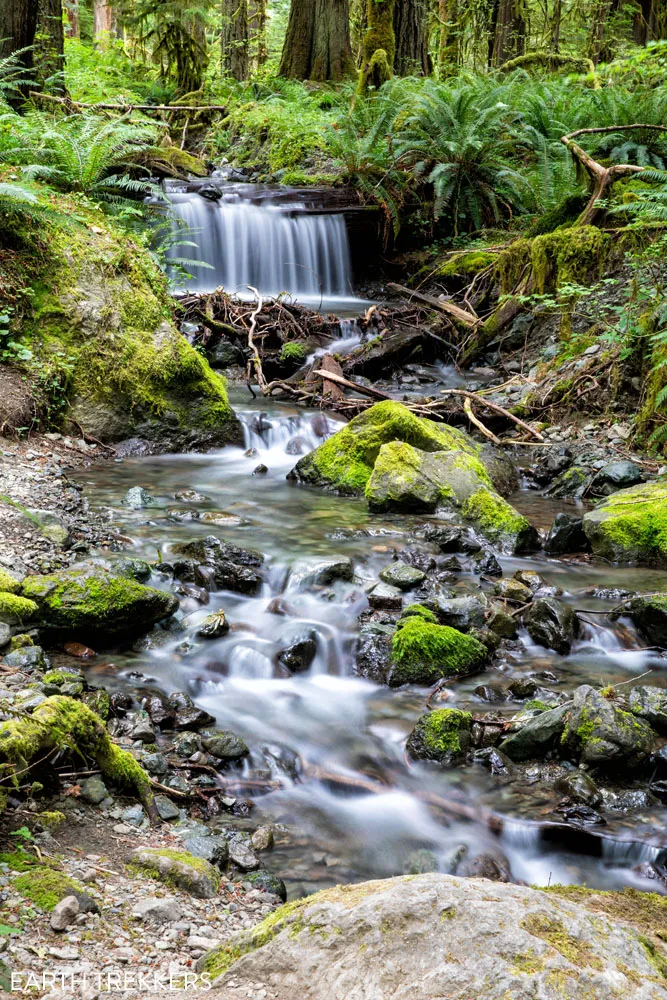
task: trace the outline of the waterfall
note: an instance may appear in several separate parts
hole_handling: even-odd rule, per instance
[[[318,307],[319,303],[334,303],[353,299],[350,254],[346,223],[342,213],[319,213],[292,191],[291,196],[252,185],[224,184],[217,189],[218,198],[214,201],[195,192],[167,188],[167,194],[177,219],[175,227],[176,244],[169,255],[210,266],[187,265],[193,279],[182,282],[189,291],[210,292],[221,285],[228,293],[251,298],[248,286],[254,286],[264,297],[273,297],[286,292],[301,302]],[[190,240],[195,246],[181,245]]]

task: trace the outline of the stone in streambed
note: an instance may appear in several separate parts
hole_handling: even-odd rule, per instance
[[[557,746],[561,738],[566,721],[568,706],[564,705],[557,708],[542,712],[538,716],[521,723],[519,728],[503,741],[498,749],[512,760],[518,762],[544,757],[548,752]]]
[[[279,652],[278,661],[292,673],[302,673],[308,671],[317,653],[317,632],[313,629],[306,629],[292,639],[286,647]]]
[[[471,744],[471,733],[472,717],[470,713],[454,709],[445,708],[433,711],[421,717],[410,734],[406,743],[406,750],[411,758],[431,760],[450,766],[468,750]]]
[[[229,861],[243,872],[248,872],[260,869],[260,862],[253,850],[250,843],[241,835],[235,835],[230,838],[229,843]]]
[[[487,658],[487,650],[478,640],[451,627],[438,625],[417,616],[413,615],[400,620],[393,635],[391,646],[391,667],[388,679],[390,686],[395,687],[404,684],[429,685],[446,676],[464,675],[483,668]]]
[[[667,648],[667,594],[662,595],[658,594],[653,596],[637,597],[627,602],[622,609],[621,614],[629,616],[640,634],[648,643],[663,648]]]
[[[184,847],[195,857],[203,859],[222,870],[226,867],[229,859],[229,845],[225,836],[195,836],[184,839]]]
[[[572,608],[562,602],[552,598],[542,598],[535,601],[524,617],[524,624],[531,638],[534,642],[547,648],[553,649],[561,655],[568,655],[573,641],[579,633],[579,622]]]
[[[642,685],[632,689],[629,696],[629,706],[632,713],[645,720],[658,732],[662,735],[667,735],[667,689],[654,686]]]
[[[157,506],[157,502],[143,487],[137,486],[129,489],[125,495],[122,502],[126,506],[134,509],[138,509]]]
[[[532,591],[526,586],[515,579],[511,578],[505,578],[494,584],[494,593],[499,597],[518,605],[522,605],[529,604],[532,600]]]
[[[28,577],[24,584],[24,595],[36,603],[41,618],[48,627],[64,631],[118,633],[142,630],[173,614],[178,609],[178,599],[172,595],[150,588],[131,580],[113,575],[104,567],[92,566],[75,566],[58,574]]]
[[[245,741],[232,732],[226,731],[221,731],[212,736],[202,739],[202,745],[205,751],[217,759],[223,761],[228,761],[239,760],[249,755],[250,751]]]
[[[197,636],[208,639],[216,639],[224,636],[229,632],[230,628],[224,611],[220,610],[207,616],[197,629]]]
[[[550,555],[560,555],[590,551],[590,545],[583,526],[583,518],[563,512],[556,515],[545,542],[545,552]]]
[[[558,779],[555,786],[558,791],[574,801],[590,807],[598,807],[602,801],[602,796],[600,790],[591,777],[585,771],[577,770],[565,776]]]
[[[21,626],[35,618],[38,610],[38,606],[36,602],[23,596],[12,593],[4,592],[0,592],[0,623],[9,626]]]
[[[622,709],[611,700],[606,698],[597,690],[588,685],[581,685],[574,693],[573,704],[567,712],[567,722],[562,739],[563,748],[582,762],[595,767],[634,770],[645,762],[654,748],[654,737],[650,726],[642,719]]]
[[[403,591],[396,587],[382,582],[374,586],[368,595],[368,601],[371,608],[375,610],[401,610],[403,603]]]
[[[351,559],[345,556],[315,557],[301,559],[294,563],[290,572],[288,590],[302,590],[314,586],[327,586],[338,580],[349,581],[353,579],[353,565]]]
[[[667,482],[657,481],[621,490],[599,503],[597,507],[584,515],[583,527],[595,555],[611,561],[663,566],[667,565]]]
[[[437,623],[450,626],[462,632],[467,632],[474,628],[481,628],[485,626],[488,607],[488,601],[483,592],[458,598],[452,598],[437,596],[435,602],[437,613]]]
[[[396,561],[383,569],[380,573],[380,578],[384,583],[397,588],[402,591],[407,591],[421,584],[426,578],[426,574],[422,571],[401,561]]]
[[[267,871],[262,870],[246,874],[243,881],[249,883],[252,887],[273,895],[285,902],[287,898],[287,891],[284,882],[278,877]]]

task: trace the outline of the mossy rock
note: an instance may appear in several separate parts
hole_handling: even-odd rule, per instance
[[[80,912],[99,912],[99,907],[76,881],[55,869],[47,867],[31,867],[12,881],[12,888],[27,900],[43,910],[50,911],[64,898],[68,896],[75,896],[79,902]]]
[[[437,275],[442,278],[469,278],[493,265],[496,259],[496,255],[482,250],[458,254],[439,267]]]
[[[20,593],[21,589],[21,583],[8,571],[1,567],[0,568],[0,592],[15,594]]]
[[[220,874],[214,866],[204,859],[197,857],[185,850],[138,848],[128,858],[129,866],[158,880],[181,889],[198,898],[205,899],[214,897],[218,891],[220,883]]]
[[[12,593],[0,592],[0,623],[12,626],[19,626],[34,619],[38,610],[37,604],[33,601],[25,597]]]
[[[395,687],[405,684],[428,685],[434,683],[443,677],[464,675],[483,668],[487,658],[487,650],[478,640],[451,627],[438,625],[426,620],[421,616],[411,615],[400,620],[392,638],[391,651],[391,668],[388,679],[390,686]]]
[[[562,750],[571,758],[579,758],[582,762],[598,769],[619,771],[631,771],[643,765],[655,747],[655,740],[651,727],[646,721],[623,709],[590,685],[581,685],[574,693],[573,704],[567,715],[567,722],[561,738]]]
[[[67,633],[86,634],[130,633],[142,630],[171,615],[178,607],[178,599],[174,596],[138,583],[128,578],[116,576],[101,566],[76,566],[58,574],[28,577],[24,584],[24,593],[38,605],[41,619],[47,627]]]
[[[595,555],[611,561],[663,566],[667,565],[667,482],[660,481],[640,485],[616,492],[604,500],[594,510],[584,514],[583,527]]]
[[[452,708],[443,708],[423,715],[418,721],[409,736],[406,745],[406,751],[413,758],[437,761],[444,764],[451,765],[468,750],[471,744],[471,733],[472,717],[471,713]]]
[[[172,320],[172,303],[166,279],[145,248],[133,242],[105,216],[82,198],[62,195],[50,201],[63,214],[36,221],[13,214],[3,222],[13,230],[5,235],[16,248],[30,276],[30,297],[22,318],[12,335],[33,353],[27,377],[37,388],[44,425],[55,426],[70,413],[88,433],[107,442],[135,436],[158,442],[161,446],[179,448],[242,440],[241,428],[228,402],[224,380],[211,370],[206,360],[179,334]],[[0,312],[4,303],[0,284]]]
[[[493,490],[481,485],[461,506],[462,513],[491,543],[504,550],[516,553],[532,550],[539,546],[539,537],[537,532],[524,515],[515,510],[509,503]]]

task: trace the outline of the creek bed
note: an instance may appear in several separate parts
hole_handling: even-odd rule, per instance
[[[260,550],[267,558],[266,584],[258,597],[213,592],[207,607],[185,596],[183,630],[162,636],[163,642],[112,650],[88,668],[91,681],[113,687],[186,690],[225,727],[244,737],[254,751],[244,766],[246,777],[281,780],[282,790],[256,796],[252,820],[278,823],[280,832],[269,867],[285,881],[292,896],[343,882],[393,875],[411,869],[419,850],[433,851],[445,871],[451,854],[464,844],[472,854],[501,852],[509,861],[514,879],[537,884],[578,882],[603,889],[627,885],[656,889],[632,870],[639,862],[656,860],[667,843],[664,808],[640,805],[629,814],[610,814],[604,827],[566,826],[555,812],[560,796],[525,770],[513,780],[495,778],[479,766],[442,770],[407,764],[403,749],[405,737],[424,710],[428,692],[414,687],[391,691],[354,676],[354,655],[359,615],[367,605],[362,587],[410,541],[425,518],[370,515],[364,501],[341,498],[287,482],[296,446],[310,450],[338,426],[335,419],[231,393],[246,430],[246,449],[230,448],[204,455],[171,455],[103,463],[77,473],[91,501],[132,544],[122,554],[153,561],[166,558],[173,543],[213,534],[239,545]],[[481,683],[497,683],[545,670],[557,675],[559,692],[584,683],[615,684],[652,669],[651,684],[659,684],[666,661],[643,645],[627,622],[592,616],[567,658],[533,645],[524,632],[521,646],[484,674],[452,684],[447,705],[510,716],[521,708],[519,701],[489,705],[472,692]],[[529,558],[499,557],[506,576],[530,567],[564,590],[564,599],[576,607],[601,610],[615,605],[583,593],[594,586],[667,592],[667,572],[612,567],[586,560],[556,560],[539,554]],[[288,570],[298,558],[347,554],[354,560],[356,581],[306,590],[291,586]],[[284,678],[276,670],[276,654],[283,641],[306,627],[317,632],[317,654],[309,672]],[[524,491],[511,499],[541,529],[569,505]],[[227,637],[205,642],[195,637],[197,623],[220,606],[233,626]],[[425,801],[434,794],[480,812],[480,822],[448,819]],[[379,795],[342,787],[312,773],[314,768],[384,785]],[[156,506],[135,511],[121,504],[127,489],[142,485],[158,502]],[[266,609],[279,594],[292,606],[294,616],[277,616]],[[480,587],[466,562],[456,588]],[[187,504],[174,498],[182,490],[196,490],[207,499]],[[190,513],[228,515],[228,523],[192,518]],[[265,475],[253,474],[260,462],[269,468]],[[539,826],[547,820],[555,825],[547,831]],[[152,585],[169,586],[155,576]]]

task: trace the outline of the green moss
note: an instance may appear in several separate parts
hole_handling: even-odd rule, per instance
[[[302,481],[316,485],[330,487],[343,494],[361,495],[365,490],[382,445],[401,440],[424,452],[459,450],[475,457],[479,450],[466,434],[454,428],[415,415],[402,404],[392,401],[382,401],[363,412],[297,464],[294,475]]]
[[[0,863],[6,865],[13,871],[20,872],[24,872],[39,866],[38,860],[35,856],[27,854],[25,851],[19,850],[15,852],[0,852]]]
[[[368,28],[363,39],[363,63],[359,83],[359,92],[363,94],[369,87],[378,88],[390,79],[393,74],[396,46],[393,21],[394,0],[366,0],[366,8]]]
[[[92,758],[106,777],[122,788],[133,790],[145,804],[152,806],[153,798],[149,777],[130,753],[113,744],[102,720],[84,704],[71,698],[59,695],[46,699],[28,718],[12,719],[0,723],[0,761],[5,762],[0,768],[14,783],[18,784],[18,774],[28,771],[31,763],[56,749],[65,753],[78,755],[80,759]]]
[[[573,224],[584,209],[589,199],[587,194],[575,194],[567,196],[547,211],[532,225],[527,234],[529,238],[550,233],[559,228]]]
[[[525,953],[515,955],[512,960],[512,966],[515,973],[522,974],[535,974],[543,970],[544,966],[544,959],[537,955],[531,950]]]
[[[19,593],[21,589],[21,584],[15,577],[2,567],[0,567],[0,592],[15,594]]]
[[[537,699],[532,699],[534,700],[527,701],[524,706],[524,710],[534,710],[545,711],[549,710],[549,706],[541,700]]]
[[[462,506],[463,515],[474,522],[476,527],[493,543],[502,543],[511,539],[514,551],[520,551],[534,543],[535,532],[527,519],[516,511],[509,503],[492,490],[482,487],[473,493]]]
[[[422,737],[425,745],[434,755],[440,756],[450,754],[457,754],[461,752],[461,730],[469,731],[472,723],[472,717],[471,713],[451,708],[444,708],[433,711],[423,718],[423,733]]]
[[[452,257],[437,269],[437,276],[444,278],[453,277],[471,277],[493,265],[496,260],[496,255],[485,251],[468,251]]]
[[[10,641],[9,650],[11,652],[21,649],[34,646],[33,639],[27,634],[20,633],[12,637]]]
[[[56,829],[66,822],[66,817],[64,813],[58,810],[53,810],[36,813],[35,818],[44,829],[51,831]]]
[[[391,685],[396,686],[407,683],[422,684],[433,683],[442,677],[466,674],[482,667],[487,657],[487,651],[481,643],[451,627],[434,624],[419,617],[411,616],[400,621],[392,638],[392,660]]]
[[[35,602],[25,597],[19,596],[13,593],[0,592],[0,621],[10,625],[21,625],[26,622],[35,617],[38,607]]]
[[[81,682],[81,678],[78,673],[62,670],[50,670],[43,675],[42,680],[45,683],[60,687],[64,684]]]
[[[214,866],[204,859],[191,854],[187,851],[167,848],[151,849],[142,850],[142,857],[130,859],[129,867],[158,880],[168,884],[187,889],[188,885],[187,869],[194,870],[209,879],[217,887],[220,881],[220,874]],[[158,863],[160,858],[167,858],[185,867],[186,870],[175,871],[171,874],[165,875],[159,870]]]
[[[104,720],[108,720],[110,713],[110,699],[108,693],[102,689],[87,692],[82,695],[82,702]]]
[[[581,967],[590,967],[600,970],[604,967],[601,959],[595,955],[591,946],[588,942],[569,934],[560,920],[549,916],[543,913],[532,913],[521,921],[521,926],[530,934],[540,938],[561,954],[568,962]]]
[[[34,867],[15,878],[12,884],[13,889],[25,898],[43,910],[50,911],[66,896],[84,893],[84,889],[75,881],[62,873],[48,867]]]
[[[414,603],[404,608],[401,616],[402,618],[417,617],[427,622],[438,624],[437,616],[430,609],[423,605],[418,603]]]
[[[531,253],[532,273],[536,291],[542,294],[550,288],[558,288],[567,284],[584,284],[601,276],[612,243],[611,236],[592,226],[579,226],[562,229],[537,237],[532,242]]]
[[[279,361],[284,364],[302,365],[305,361],[307,356],[307,346],[303,343],[296,341],[292,341],[283,345],[279,358]]]
[[[667,562],[667,482],[653,482],[619,491],[601,502],[594,511],[585,518],[584,527],[597,555],[614,560]]]

